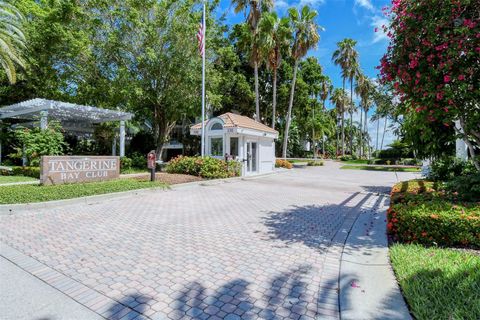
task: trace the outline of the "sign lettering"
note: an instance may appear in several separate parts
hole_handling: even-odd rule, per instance
[[[109,180],[114,179],[119,177],[120,165],[120,158],[115,156],[42,156],[41,161],[41,173],[40,180],[42,185],[49,185],[69,183],[89,182]]]

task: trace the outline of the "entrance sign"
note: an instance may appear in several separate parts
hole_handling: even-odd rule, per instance
[[[40,182],[44,185],[51,185],[71,183],[102,181],[119,178],[120,170],[120,157],[116,156],[41,156],[41,163]]]

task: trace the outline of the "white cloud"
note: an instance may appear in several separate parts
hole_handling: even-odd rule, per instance
[[[283,11],[290,6],[287,1],[283,0],[278,0],[274,2],[275,9],[279,11]]]
[[[364,8],[370,11],[375,11],[375,7],[372,4],[370,0],[355,0],[354,2],[355,6],[363,7]]]
[[[371,24],[370,24],[376,31],[374,34],[373,40],[372,41],[373,43],[377,43],[383,41],[388,41],[388,37],[384,31],[382,27],[383,25],[387,26],[389,23],[388,19],[384,17],[378,15],[374,15],[371,19]]]
[[[324,4],[325,2],[325,0],[300,0],[299,4],[298,5],[299,7],[303,7],[303,6],[307,5],[313,8],[317,7]]]

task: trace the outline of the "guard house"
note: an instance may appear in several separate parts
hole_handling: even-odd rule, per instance
[[[242,175],[249,175],[267,173],[273,171],[275,167],[275,141],[278,137],[278,131],[247,117],[232,113],[226,113],[217,117],[211,118],[205,122],[205,154],[209,156],[222,159],[227,156],[238,161],[243,162],[242,171]],[[190,132],[193,135],[201,135],[202,127],[202,122],[191,127]]]

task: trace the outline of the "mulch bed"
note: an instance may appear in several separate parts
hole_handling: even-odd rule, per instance
[[[163,173],[156,173],[156,181],[163,182],[171,185],[192,182],[205,180],[203,178],[195,176],[190,175],[178,174],[172,174],[161,172]],[[150,174],[141,174],[143,175],[138,175],[132,178],[139,180],[149,180],[150,178]]]

